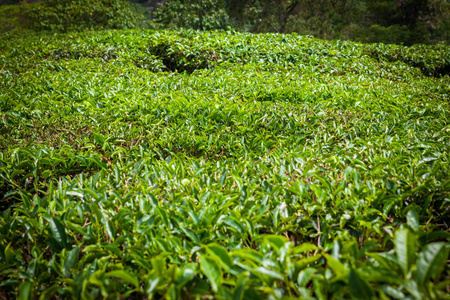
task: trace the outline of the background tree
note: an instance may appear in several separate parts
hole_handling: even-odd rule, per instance
[[[450,30],[450,0],[128,0],[100,0],[96,1],[80,0],[28,0],[27,3],[40,2],[21,6],[0,5],[0,30],[6,31],[27,29],[60,31],[141,27],[142,28],[190,28],[198,30],[211,30],[233,28],[240,31],[285,33],[296,32],[303,35],[311,35],[326,39],[346,39],[364,42],[398,43],[408,45],[419,43],[448,43]],[[0,4],[17,3],[18,0],[0,0]]]

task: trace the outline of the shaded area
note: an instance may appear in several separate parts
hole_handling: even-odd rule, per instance
[[[445,0],[334,0],[321,0],[317,1],[305,0],[270,0],[266,1],[256,0],[194,0],[144,1],[106,0],[98,1],[76,0],[49,0],[40,2],[32,1],[18,5],[18,1],[7,1],[2,4],[13,3],[17,4],[0,6],[0,31],[41,30],[57,32],[65,32],[107,29],[123,29],[136,28],[167,29],[224,30],[231,29],[256,33],[297,33],[327,39],[351,40],[368,43],[378,42],[411,45],[421,43],[430,44],[449,43],[450,21],[450,3]]]

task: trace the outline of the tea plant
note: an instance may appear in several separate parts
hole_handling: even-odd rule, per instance
[[[3,297],[40,298],[159,298],[308,299],[349,298],[440,299],[449,294],[448,231],[450,188],[449,46],[417,46],[413,48],[319,40],[308,36],[225,32],[167,31],[104,31],[81,33],[0,35],[0,197],[0,289]]]

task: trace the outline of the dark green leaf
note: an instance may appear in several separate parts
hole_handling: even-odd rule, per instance
[[[428,245],[419,253],[419,257],[417,261],[417,282],[422,284],[431,279],[435,279],[439,277],[446,264],[448,257],[448,249],[445,243],[433,243]]]
[[[67,238],[64,226],[62,224],[59,220],[53,217],[49,220],[49,222],[52,234],[54,238],[62,247],[66,248],[67,246]]]
[[[68,253],[68,254],[64,262],[64,272],[67,277],[69,273],[70,275],[70,270],[73,268],[75,268],[78,262],[79,258],[79,248],[78,246],[74,248]]]
[[[349,276],[349,281],[350,289],[352,296],[356,298],[357,299],[371,299],[373,295],[373,292],[371,288],[367,283],[366,281],[362,279],[358,273],[354,269],[350,269]]]

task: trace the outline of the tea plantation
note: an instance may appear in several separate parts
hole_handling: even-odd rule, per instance
[[[126,30],[59,34],[25,32],[0,35],[0,290],[1,298],[39,299],[62,298],[87,299],[116,298],[195,299],[443,299],[450,294],[449,242],[450,160],[450,47],[445,45],[408,47],[321,40],[306,36],[220,32]]]

